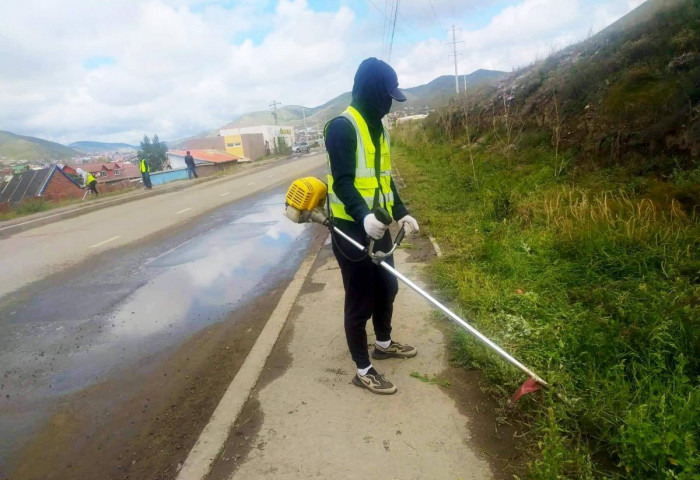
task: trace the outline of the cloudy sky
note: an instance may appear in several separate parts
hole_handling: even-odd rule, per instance
[[[458,26],[459,74],[483,68],[509,71],[595,33],[641,4],[642,0],[143,0],[111,0],[99,3],[82,0],[13,0],[0,2],[0,129],[66,143],[82,140],[136,143],[146,134],[158,133],[161,139],[177,139],[217,128],[244,112],[267,110],[274,99],[285,105],[317,106],[352,88],[353,74],[361,60],[372,55],[390,62],[398,72],[401,87],[411,87],[427,83],[441,74],[454,74],[449,27]],[[393,37],[390,21],[396,1],[400,1]]]

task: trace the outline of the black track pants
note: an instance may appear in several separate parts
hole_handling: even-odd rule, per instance
[[[393,303],[398,291],[398,280],[381,266],[375,264],[367,257],[360,261],[353,261],[363,256],[358,248],[349,243],[337,233],[333,233],[333,251],[340,267],[345,291],[344,316],[344,324],[348,346],[353,360],[359,368],[367,368],[370,364],[367,341],[366,323],[371,316],[377,340],[382,341],[390,340]],[[360,225],[348,222],[336,221],[342,231],[358,242],[364,245],[368,243],[365,231]],[[384,237],[375,243],[375,250],[388,251],[392,246],[390,233],[387,231]],[[392,256],[385,260],[390,266],[394,265]]]

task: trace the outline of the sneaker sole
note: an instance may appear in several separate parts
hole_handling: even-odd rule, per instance
[[[354,376],[352,380],[353,385],[354,385],[358,387],[366,389],[373,393],[381,395],[389,395],[393,394],[397,392],[397,389],[395,385],[393,389],[394,390],[375,390],[368,387],[357,378],[357,376]]]
[[[372,358],[374,359],[381,360],[391,358],[400,358],[404,359],[411,358],[415,357],[417,354],[417,350],[414,350],[411,354],[389,353],[381,352],[377,350],[372,350]]]

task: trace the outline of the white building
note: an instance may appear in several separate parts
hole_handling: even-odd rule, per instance
[[[224,138],[234,136],[239,136],[243,134],[262,134],[265,144],[265,148],[271,153],[275,152],[279,141],[275,139],[282,137],[287,147],[292,147],[295,142],[294,128],[291,126],[267,125],[259,125],[261,126],[239,127],[235,127],[220,130],[219,135]]]

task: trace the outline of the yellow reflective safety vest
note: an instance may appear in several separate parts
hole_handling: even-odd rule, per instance
[[[88,186],[91,182],[96,180],[96,178],[90,173],[88,173],[86,181],[86,183]]]
[[[140,162],[140,169],[141,173],[144,173],[149,171],[149,170],[146,159],[142,159]]]
[[[353,126],[357,135],[356,165],[354,185],[367,204],[370,209],[380,206],[384,207],[391,215],[394,201],[391,183],[390,138],[386,127],[380,137],[380,161],[378,167],[375,162],[376,150],[371,138],[367,124],[361,114],[350,105],[340,116],[348,119]],[[330,157],[328,157],[329,172],[328,177],[328,195],[332,217],[348,220],[355,221],[345,210],[344,204],[335,194],[333,188],[333,178],[330,172]]]

